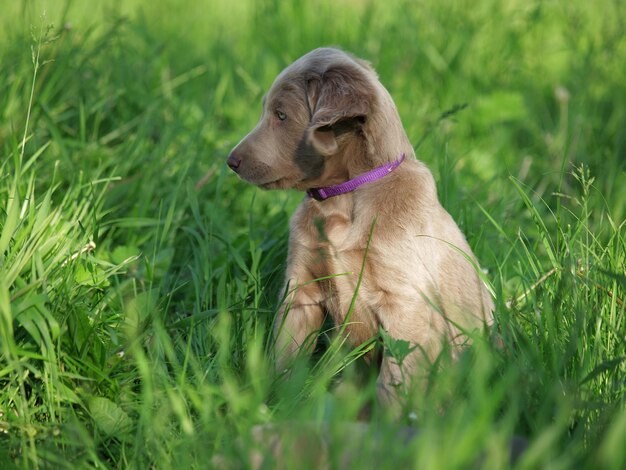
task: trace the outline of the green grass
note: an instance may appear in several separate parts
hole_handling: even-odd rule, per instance
[[[465,468],[482,457],[487,468],[507,468],[506,445],[513,435],[528,437],[530,445],[519,468],[623,468],[626,464],[626,67],[626,6],[621,2],[430,1],[190,2],[121,2],[13,2],[3,7],[0,32],[0,461],[2,467],[61,468],[206,468],[216,454],[245,468],[245,450],[253,448],[251,427],[266,423],[305,423],[330,435],[336,449],[356,449],[357,462],[366,467]],[[394,439],[399,423],[375,405],[370,432],[362,436],[346,427],[375,393],[373,381],[360,382],[354,362],[361,352],[333,348],[316,360],[299,364],[287,382],[272,379],[269,334],[283,276],[289,216],[303,195],[293,192],[263,192],[238,180],[223,164],[231,147],[253,126],[260,112],[261,96],[284,65],[320,45],[338,45],[370,60],[394,97],[418,156],[434,170],[441,200],[465,232],[496,290],[498,348],[483,337],[457,362],[433,369],[430,388],[410,399],[421,433],[407,446]]]

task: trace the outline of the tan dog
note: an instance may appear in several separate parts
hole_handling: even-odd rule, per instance
[[[326,313],[340,326],[346,324],[344,333],[352,345],[358,345],[384,330],[393,338],[406,340],[416,347],[401,367],[386,350],[383,354],[378,381],[381,398],[386,401],[395,395],[395,388],[405,376],[415,376],[421,362],[434,359],[447,341],[455,352],[467,341],[466,332],[491,324],[493,305],[490,295],[477,273],[478,265],[463,235],[451,217],[439,203],[432,173],[416,158],[392,99],[369,64],[337,49],[319,48],[301,57],[278,76],[264,99],[262,115],[258,124],[231,152],[227,163],[240,177],[265,189],[292,188],[309,192],[292,218],[286,279],[288,294],[276,320],[278,366],[284,368],[301,346],[311,351],[315,341],[307,341],[321,326]],[[322,200],[324,193],[332,193],[338,184],[343,193]],[[377,177],[364,182],[363,175],[378,168]],[[356,188],[341,186],[352,179],[359,183]]]

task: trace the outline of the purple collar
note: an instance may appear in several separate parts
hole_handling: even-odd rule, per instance
[[[369,171],[355,178],[343,183],[336,185],[320,188],[312,188],[306,191],[308,196],[318,201],[350,192],[364,184],[376,181],[384,177],[400,165],[405,160],[405,154],[403,153],[397,161],[386,164]]]

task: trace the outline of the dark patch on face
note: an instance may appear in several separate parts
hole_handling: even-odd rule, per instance
[[[324,157],[308,142],[305,133],[302,137],[295,151],[294,158],[295,163],[304,174],[306,179],[318,179],[323,173],[325,164]]]

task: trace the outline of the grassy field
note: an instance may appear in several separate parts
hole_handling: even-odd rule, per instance
[[[0,26],[0,468],[206,468],[220,460],[245,469],[254,425],[295,426],[293,434],[330,435],[332,468],[341,464],[340,452],[354,448],[354,468],[466,468],[479,461],[487,468],[507,468],[507,442],[515,435],[529,439],[518,468],[625,468],[626,458],[626,3],[618,1],[349,1],[154,1],[5,1]],[[481,337],[460,361],[433,369],[431,386],[409,400],[416,419],[399,422],[374,405],[370,426],[359,434],[349,425],[375,394],[373,381],[360,381],[354,364],[360,352],[332,349],[298,365],[288,381],[273,380],[268,331],[276,310],[284,267],[289,216],[303,194],[261,191],[240,181],[223,165],[230,149],[257,122],[262,95],[282,68],[310,49],[335,44],[371,61],[395,100],[418,156],[434,170],[442,203],[457,220],[485,269],[496,293],[496,334],[504,346]],[[397,428],[409,424],[419,426],[419,435],[408,443],[397,440]],[[310,456],[298,459],[286,450],[287,468],[316,467]]]

